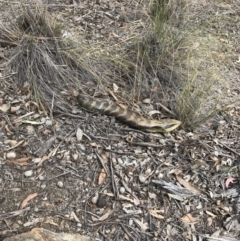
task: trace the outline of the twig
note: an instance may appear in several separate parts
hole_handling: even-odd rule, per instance
[[[155,103],[158,105],[167,112],[171,114],[173,116],[175,116],[175,114],[170,110],[166,107],[160,103],[158,102],[159,103]]]
[[[75,132],[79,125],[78,125],[76,129],[74,129],[71,131],[66,135],[65,136],[63,139],[57,146],[54,150],[52,154],[52,156],[56,156],[54,155],[58,152],[57,151],[62,144],[66,139],[67,138],[73,134]]]
[[[3,79],[5,79],[11,77],[13,75],[17,73],[14,72],[7,75],[3,76],[0,76],[1,81]],[[1,55],[1,57],[2,57],[2,56]]]
[[[54,105],[54,100],[55,94],[53,92],[53,95],[51,105],[51,111],[50,109],[52,115],[53,111]]]
[[[53,113],[55,114],[59,114],[60,118],[62,116],[67,116],[79,119],[82,118],[82,117],[76,114],[77,115],[66,112],[57,110],[54,110]]]
[[[106,235],[100,230],[99,231],[99,232],[104,238],[106,241],[108,239]]]
[[[135,142],[127,141],[129,144],[137,146],[150,147],[159,148],[163,148],[164,146],[165,145],[160,145],[148,142]]]
[[[107,175],[108,177],[109,175],[109,171],[104,162],[100,155],[96,152],[98,151],[95,151],[95,153],[97,156],[99,160]]]
[[[24,141],[23,139],[22,141],[21,141],[15,145],[7,149],[6,151],[9,151],[21,145]]]
[[[132,152],[124,152],[112,150],[110,150],[106,148],[104,148],[104,151],[113,153],[121,155],[132,155]],[[136,156],[138,156],[137,154]],[[139,156],[141,156],[140,154]]]
[[[13,126],[10,120],[9,121],[9,117],[5,115],[1,115],[1,117],[3,117],[7,122],[12,129],[16,132],[16,130]]]
[[[144,213],[140,210],[132,210],[134,211],[129,211],[129,213],[121,215],[118,215],[118,218],[121,219],[122,219],[134,216],[139,215]]]
[[[224,241],[228,241],[226,240],[232,241],[236,241],[239,239],[231,238],[232,239],[227,238],[227,240],[224,236],[223,238],[217,237],[211,237],[213,236],[209,237],[208,235],[202,234],[200,234],[198,235],[204,238],[207,238],[209,240]]]
[[[115,198],[117,201],[119,198],[119,189],[117,185],[117,183],[115,177],[116,177],[113,166],[112,157],[112,152],[110,152],[110,157],[109,155],[110,160],[110,164],[111,178],[112,186]],[[110,137],[110,145],[112,141],[112,140]]]
[[[27,207],[27,208],[19,210],[14,211],[7,213],[1,214],[0,216],[0,220],[3,220],[11,218],[22,214],[23,212],[31,210],[30,209],[30,207]]]
[[[117,103],[119,101],[115,94],[109,89],[108,90],[108,91],[115,100]]]
[[[120,130],[126,131],[130,131],[139,133],[143,135],[148,136],[153,133],[147,133],[137,129],[127,128],[123,128]]]
[[[112,186],[115,198],[118,200],[119,198],[119,193],[117,185],[115,178],[115,174],[114,172],[112,159],[112,155],[110,155],[110,168],[111,174]]]
[[[144,231],[138,230],[137,229],[132,227],[132,226],[124,224],[121,224],[126,227],[127,227],[133,231],[137,234],[140,235],[138,234],[143,234],[149,237],[153,237],[154,236],[150,233]]]
[[[83,178],[81,176],[77,174],[70,170],[70,171],[65,169],[65,168],[62,167],[58,165],[56,165],[57,168],[65,172],[55,177],[54,178],[58,177],[62,175],[65,175],[71,173],[71,174],[76,176],[80,178]]]
[[[229,147],[225,144],[219,141],[217,142],[222,145],[227,149],[233,153],[239,156],[240,156],[240,153],[236,152],[236,151]]]
[[[48,181],[58,178],[58,177],[66,175],[70,173],[72,174],[71,171],[67,171],[67,172],[62,173],[58,175],[47,180]],[[62,170],[64,169],[57,167],[61,170]]]
[[[56,136],[54,136],[50,138],[38,148],[39,149],[35,151],[34,154],[40,156],[40,157],[44,155],[52,146],[54,143],[56,139]]]
[[[124,227],[121,223],[120,225],[124,231],[128,236],[130,239],[131,240],[133,240],[134,241],[135,239],[127,229],[128,228]]]
[[[13,123],[15,124],[21,121],[21,119],[22,119],[28,116],[35,114],[35,112],[30,112],[14,120]]]

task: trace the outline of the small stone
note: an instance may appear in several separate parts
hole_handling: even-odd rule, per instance
[[[78,158],[78,153],[77,155],[76,153],[72,155],[72,157],[74,160],[75,162]]]
[[[82,225],[81,223],[77,223],[77,227],[80,227],[81,229]]]
[[[76,137],[78,142],[80,142],[82,140],[83,134],[83,132],[79,127],[76,132]]]
[[[80,143],[76,146],[78,147],[80,151],[85,152],[86,150],[86,149],[85,145],[84,145]]]
[[[128,176],[133,176],[133,172],[129,171],[128,174]]]
[[[136,148],[134,151],[135,154],[141,154],[143,151],[143,149],[141,148]]]
[[[119,190],[121,194],[124,194],[125,192],[125,188],[124,187],[120,187],[120,190]]]
[[[151,103],[151,99],[149,98],[147,98],[142,101],[142,102],[146,104],[150,104]]]
[[[40,187],[43,189],[47,188],[46,187],[46,184],[42,184]]]
[[[51,126],[52,124],[52,120],[48,119],[47,119],[45,123],[46,126]]]
[[[17,143],[17,141],[15,140],[5,140],[4,143],[6,145],[10,145],[12,147],[16,145]]]
[[[95,204],[97,203],[99,195],[98,194],[96,195],[92,198],[92,203]]]
[[[26,125],[26,130],[28,134],[34,134],[35,131],[33,126],[29,125],[27,127]]]
[[[133,219],[129,219],[129,226],[132,226],[133,224]]]
[[[145,173],[146,175],[150,175],[152,171],[150,168],[148,168]]]
[[[123,160],[120,158],[117,159],[119,165],[122,166],[123,164]]]
[[[160,172],[158,175],[158,179],[162,179],[164,177],[163,173]]]
[[[33,171],[31,170],[29,170],[24,173],[25,177],[29,177],[33,175]]]
[[[61,129],[58,125],[56,128],[56,132],[62,131],[61,130]],[[58,138],[61,138],[61,136],[58,136]]]
[[[92,178],[88,176],[88,178],[87,176],[85,180],[87,180],[85,181],[89,183],[92,182]]]
[[[42,123],[45,123],[46,122],[46,118],[42,117],[41,120]]]
[[[14,152],[10,152],[6,154],[6,158],[8,159],[12,159],[16,158],[16,153]]]
[[[31,160],[33,161],[32,162],[36,163],[40,163],[42,159],[40,158],[35,158]]]
[[[40,175],[39,178],[40,181],[43,181],[45,179],[43,175]]]
[[[116,158],[113,157],[112,160],[112,162],[115,166],[117,163],[117,162]]]
[[[139,179],[140,182],[143,183],[146,181],[146,177],[144,175],[140,174]]]
[[[60,188],[64,187],[63,186],[63,182],[62,181],[58,181],[57,186]]]

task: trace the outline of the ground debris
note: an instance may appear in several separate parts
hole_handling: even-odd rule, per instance
[[[19,88],[11,78],[17,74],[2,68],[7,60],[7,48],[0,46],[0,191],[0,239],[6,237],[5,241],[24,240],[28,237],[40,241],[46,241],[43,236],[48,236],[49,240],[91,240],[112,240],[116,241],[129,240],[181,240],[239,240],[239,220],[240,204],[239,195],[240,111],[239,102],[224,111],[195,130],[179,130],[174,133],[165,135],[147,134],[140,131],[131,129],[107,116],[87,112],[74,103],[68,93],[63,92],[69,100],[69,108],[59,107],[66,113],[56,114],[42,112],[37,104],[31,100],[28,88]],[[143,29],[142,20],[146,16],[145,1],[73,1],[61,0],[48,3],[48,9],[65,28],[64,37],[72,33],[77,39],[83,31],[87,37],[80,40],[94,45],[100,41],[107,46],[113,46],[117,43],[123,44],[135,35],[139,35]],[[234,46],[234,39],[239,31],[228,20],[226,27],[222,26],[223,22],[218,19],[212,26],[208,26],[208,31],[219,31],[218,35],[226,36],[227,42],[220,39],[225,44],[224,53],[230,55],[233,62],[238,65],[238,46]],[[227,4],[221,0],[222,4],[211,1],[199,1],[198,8],[209,4],[209,16],[198,16],[197,23],[207,17],[231,16],[237,13],[237,0]],[[233,99],[239,95],[239,73],[231,70],[226,77],[226,81],[232,81],[229,92]],[[0,1],[0,17],[6,17],[8,6],[7,1]],[[120,73],[122,82],[113,87],[113,91],[119,91],[127,80],[125,73]],[[30,232],[15,236],[8,236],[39,226]],[[145,99],[145,105],[150,105],[150,99]],[[107,59],[109,53],[101,48]],[[51,104],[59,104],[54,97]],[[147,113],[159,114],[156,110]],[[84,236],[74,234],[81,232]],[[100,67],[93,64],[93,68]]]
[[[92,240],[88,237],[77,234],[57,233],[51,232],[51,231],[40,228],[34,228],[36,229],[32,229],[30,232],[24,233],[4,239],[4,241],[24,241],[28,240],[35,241],[67,241],[65,240],[72,241],[88,241]]]

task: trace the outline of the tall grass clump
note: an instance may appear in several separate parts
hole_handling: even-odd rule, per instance
[[[9,19],[9,24],[0,24],[0,44],[11,49],[9,60],[6,65],[15,73],[14,78],[15,82],[20,86],[27,86],[32,93],[32,97],[39,105],[43,109],[49,109],[52,104],[56,107],[69,105],[66,100],[66,95],[71,93],[71,90],[81,90],[86,82],[95,80],[93,73],[88,69],[88,65],[83,61],[84,57],[84,48],[78,48],[76,44],[70,40],[62,37],[62,28],[54,19],[50,17],[48,11],[44,6],[33,1],[22,1],[16,9],[12,11],[14,17]],[[79,57],[82,52],[82,58]]]
[[[198,16],[196,11],[194,15],[195,6],[188,0],[177,1],[165,0],[161,1],[155,0],[150,3],[149,21],[141,40],[136,44],[138,51],[138,61],[141,62],[142,70],[148,73],[148,77],[142,83],[142,87],[149,89],[149,82],[151,82],[151,86],[155,86],[156,91],[151,93],[151,97],[155,99],[155,101],[160,102],[174,113],[176,118],[180,119],[183,123],[183,126],[193,128],[198,126],[216,114],[221,109],[223,98],[223,92],[225,89],[221,68],[222,63],[219,60],[218,56],[219,46],[216,45],[217,38],[208,33],[203,22],[196,23],[195,20]]]

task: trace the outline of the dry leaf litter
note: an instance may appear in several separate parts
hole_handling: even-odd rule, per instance
[[[22,239],[6,238],[18,233],[25,233],[35,227],[42,228],[31,231],[37,237],[46,229],[56,233],[63,232],[72,235],[76,232],[96,240],[239,240],[240,220],[239,214],[240,210],[239,162],[240,158],[240,108],[239,103],[228,109],[193,132],[179,130],[171,134],[146,134],[128,127],[109,117],[87,112],[75,105],[68,116],[49,116],[39,110],[38,104],[32,102],[27,89],[18,89],[10,76],[1,67],[0,78],[0,183],[1,190],[0,201],[0,237],[10,241]],[[136,1],[58,1],[50,1],[49,6],[50,11],[58,13],[57,18],[65,24],[66,33],[84,31],[92,42],[104,39],[111,43],[124,39],[124,35],[129,36],[127,21],[141,21],[141,9],[136,8]],[[239,94],[239,77],[232,72],[232,80],[235,84],[231,91],[233,98]],[[0,4],[7,7],[7,3],[1,0]],[[234,11],[226,7],[221,11]],[[72,240],[89,240],[79,237]]]

